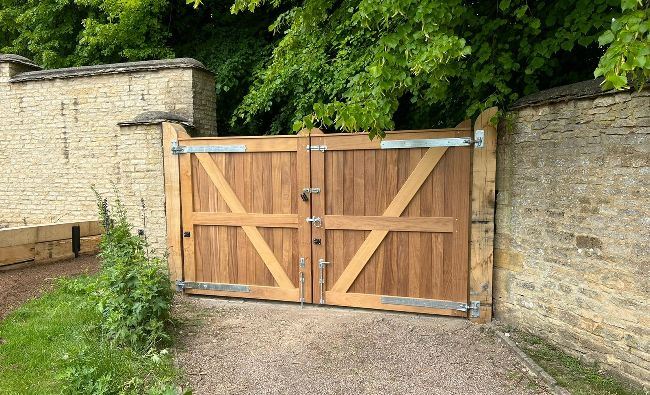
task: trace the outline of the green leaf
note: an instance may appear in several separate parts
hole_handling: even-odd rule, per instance
[[[611,30],[607,30],[606,32],[601,35],[598,39],[599,45],[603,46],[612,42],[615,38],[613,33]]]
[[[621,7],[623,11],[629,10],[632,9],[636,9],[638,3],[639,4],[641,3],[637,0],[622,0],[621,3]]]

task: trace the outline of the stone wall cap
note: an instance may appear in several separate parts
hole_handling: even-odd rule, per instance
[[[160,70],[164,69],[191,68],[209,71],[202,63],[192,58],[178,58],[172,59],[144,61],[98,65],[44,70],[21,73],[10,79],[10,82],[16,82],[57,79],[82,77],[106,74],[112,74]]]
[[[13,54],[0,54],[0,63],[15,63],[25,65],[34,68],[41,70],[41,67],[29,59],[25,57],[19,55]]]
[[[603,90],[601,85],[603,81],[603,77],[562,86],[560,86],[534,93],[521,98],[514,102],[509,109],[517,109],[526,107],[573,100],[613,94],[621,92],[614,90]]]
[[[134,119],[130,121],[126,121],[118,123],[119,126],[127,126],[144,125],[159,124],[163,122],[171,122],[180,124],[185,126],[192,127],[192,122],[188,119],[180,115],[169,112],[161,111],[148,111],[137,115]]]

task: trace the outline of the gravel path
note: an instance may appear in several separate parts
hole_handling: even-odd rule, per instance
[[[179,297],[175,309],[186,324],[181,329],[179,344],[175,351],[177,364],[184,372],[189,385],[196,394],[514,394],[547,394],[545,387],[530,378],[514,355],[485,327],[460,319],[334,308],[307,307],[301,310],[298,305],[250,301]]]
[[[37,297],[47,290],[51,289],[54,282],[57,278],[78,275],[84,273],[93,273],[97,271],[99,267],[98,259],[94,256],[82,256],[76,259],[73,259],[51,263],[38,264],[34,263],[10,268],[6,267],[0,270],[0,319],[4,318],[7,314],[29,300]]]

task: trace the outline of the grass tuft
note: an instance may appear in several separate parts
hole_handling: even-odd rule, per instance
[[[596,364],[589,364],[567,354],[541,338],[524,332],[510,330],[514,340],[520,348],[548,373],[563,387],[574,395],[644,395],[642,391],[629,384],[601,372]]]
[[[49,394],[72,393],[115,394],[168,393],[170,386],[177,378],[170,355],[164,350],[141,355],[130,348],[118,347],[102,340],[98,329],[101,318],[97,310],[86,302],[87,296],[79,286],[67,286],[64,280],[53,290],[19,308],[0,322],[0,394]],[[90,281],[89,277],[76,280],[77,284]]]

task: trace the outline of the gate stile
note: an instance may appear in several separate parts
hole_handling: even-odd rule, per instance
[[[172,151],[165,156],[168,227],[180,227],[181,238],[168,232],[171,253],[170,266],[180,288],[188,293],[301,302],[470,317],[482,321],[490,320],[492,253],[492,228],[483,217],[493,216],[494,180],[493,168],[495,131],[486,121],[486,115],[497,111],[492,109],[481,115],[474,132],[467,121],[453,129],[389,132],[384,140],[369,140],[366,134],[327,134],[317,133],[295,136],[217,138],[191,138],[183,133],[165,133],[165,145]],[[181,222],[172,217],[180,205]],[[487,161],[472,168],[472,160]],[[180,179],[179,188],[174,188],[175,176]],[[478,153],[486,142],[488,150]]]

